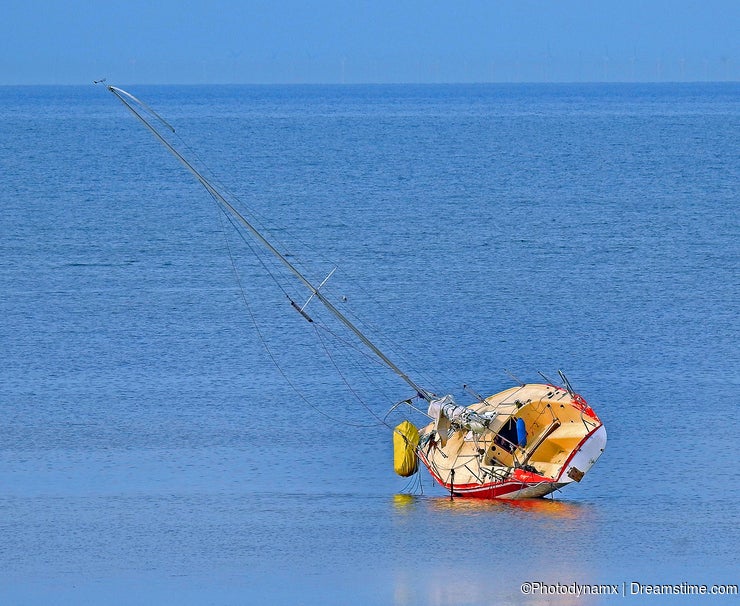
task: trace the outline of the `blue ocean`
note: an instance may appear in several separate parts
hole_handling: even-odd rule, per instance
[[[538,383],[562,370],[603,421],[610,437],[604,455],[582,481],[542,500],[499,502],[452,501],[424,470],[410,481],[393,475],[392,433],[381,423],[393,404],[414,394],[342,334],[317,329],[323,314],[316,299],[307,303],[310,324],[289,304],[305,305],[309,292],[236,231],[203,188],[104,87],[0,87],[0,602],[4,604],[188,604],[423,605],[736,603],[737,596],[652,596],[637,588],[657,584],[736,585],[740,580],[738,397],[740,386],[740,84],[716,84],[292,86],[123,86],[174,126],[177,145],[316,285],[330,274],[325,290],[410,377],[432,391],[470,403],[469,389],[488,396],[523,380]],[[573,595],[582,584],[615,585],[620,595]],[[550,589],[526,592],[525,583],[540,583]]]

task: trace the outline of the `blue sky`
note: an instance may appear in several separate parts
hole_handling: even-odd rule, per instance
[[[630,0],[496,1],[462,0],[448,2],[385,0],[343,2],[249,1],[132,0],[127,2],[4,0],[0,25],[0,84],[28,84],[87,83],[102,76],[119,83],[295,83],[590,81],[683,81],[740,79],[740,0]]]

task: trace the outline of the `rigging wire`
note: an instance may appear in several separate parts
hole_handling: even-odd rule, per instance
[[[257,249],[253,245],[246,237],[243,230],[239,229],[238,225],[234,222],[234,218],[218,203],[214,196],[211,196],[221,212],[227,219],[246,246],[248,247],[253,255],[260,263],[265,271],[270,277],[276,285],[288,298],[292,300],[286,288],[280,282],[273,271],[268,266],[262,253]],[[232,256],[232,265],[234,262]],[[230,256],[231,254],[231,250],[229,250]]]
[[[259,226],[260,230],[269,233],[272,241],[280,245],[284,255],[292,258],[292,264],[302,269],[305,274],[313,270],[302,261],[299,256],[292,254],[288,245],[275,234],[275,230],[271,228],[265,218],[253,208],[245,204],[217,175],[207,164],[193,147],[172,127],[156,114],[154,114],[158,119],[163,121],[182,145],[191,154],[195,157],[200,169],[208,174],[210,178],[228,197],[231,201],[239,204],[239,212],[248,215],[251,222]],[[286,229],[291,238],[315,253],[320,252],[310,244]],[[250,248],[253,254],[261,253],[261,258],[267,258],[274,267],[281,267],[272,256],[264,254],[261,249]],[[227,217],[237,232],[239,232],[245,242],[243,231],[234,221],[232,216],[226,212]],[[210,196],[215,200],[215,196],[209,191]],[[334,262],[334,268],[339,266]],[[320,256],[326,261],[326,257]],[[284,288],[283,292],[288,295]],[[263,266],[267,269],[263,261]]]
[[[234,192],[221,181],[200,156],[175,129],[153,110],[131,95],[129,95],[166,126],[178,140],[196,159],[199,165],[221,189],[234,201],[239,203],[241,212],[246,210],[251,220],[258,224],[261,229],[270,233],[272,239],[280,244],[281,248],[288,254],[289,247],[279,239],[260,216],[252,209],[247,207]],[[350,309],[345,307],[345,313],[365,328],[370,330],[383,342],[409,367],[428,384],[435,383],[428,375],[418,369],[412,361],[412,354],[405,349],[397,342],[368,321],[360,317]],[[312,244],[291,233],[292,238],[336,268],[342,266],[335,261],[328,258]],[[357,281],[355,286],[373,303],[378,307],[383,307],[376,297],[362,285],[361,281]],[[242,230],[237,227],[231,216],[227,214],[228,219],[246,242]],[[443,379],[449,384],[454,384],[454,379],[443,374]],[[299,259],[294,257],[293,263],[297,266],[306,267]],[[263,267],[268,271],[264,261],[260,255]],[[256,250],[250,246],[250,250],[257,256]],[[210,196],[215,199],[214,195],[209,191]],[[285,289],[281,287],[284,293],[288,296]],[[352,272],[342,271],[348,275]],[[277,284],[277,279],[271,275]],[[270,261],[275,263],[271,257]]]
[[[213,200],[229,218],[230,223],[236,228],[231,216],[239,221],[262,246],[266,248],[288,268],[323,304],[344,326],[352,332],[389,368],[413,388],[419,396],[429,401],[435,396],[416,383],[384,354],[324,296],[308,280],[304,275],[237,211],[233,205],[187,160],[167,140],[164,135],[136,110],[131,103],[137,106],[145,114],[158,121],[171,133],[204,164],[197,154],[179,135],[172,126],[151,108],[129,93],[116,87],[106,85],[107,89],[120,99],[123,103],[196,178],[205,188]],[[303,399],[307,400],[289,379],[284,371],[279,365],[257,325],[252,309],[248,306],[247,298],[237,271],[234,256],[227,239],[229,254],[243,298],[260,338],[273,361],[286,380]],[[292,305],[308,320],[312,322],[311,318],[303,312],[288,294],[286,290],[266,264],[260,255],[255,255],[276,284],[290,300]],[[241,229],[236,230],[254,254],[255,250],[247,241]],[[225,229],[221,220],[222,231]]]
[[[318,332],[319,326],[340,342],[360,353],[367,359],[385,368],[382,362],[354,343],[341,338],[338,334],[322,323],[315,322],[314,327],[317,333],[317,337],[323,346],[324,350],[349,390],[366,409],[378,420],[379,424],[387,425],[377,414],[370,409],[358,393],[351,386],[329,351],[327,345]],[[268,266],[260,250],[255,248],[246,236],[243,230],[235,223],[234,219],[218,202],[215,196],[209,192],[216,205],[232,226],[252,253],[259,261],[265,271],[291,302],[292,298],[273,272]],[[233,270],[237,276],[237,281],[244,297],[246,296],[237,272],[231,248],[229,252]],[[185,142],[183,138],[177,135],[185,147],[198,158],[200,164],[205,165],[196,152]],[[219,183],[224,190],[228,192],[226,187]],[[230,196],[238,200],[232,193]],[[366,374],[367,379],[373,380]],[[212,170],[207,171],[212,174]]]
[[[391,429],[393,429],[369,407],[359,394],[352,386],[339,367],[334,358],[331,354],[325,342],[322,338],[317,327],[314,327],[315,332],[318,339],[322,345],[327,356],[342,379],[348,389],[363,406],[378,422],[376,425],[383,425]]]
[[[373,410],[369,406],[348,380],[331,353],[325,340],[321,335],[320,329],[332,336],[337,342],[351,349],[376,365],[387,368],[382,362],[355,343],[344,338],[322,322],[314,321],[313,326],[317,339],[320,343],[326,355],[347,388],[362,406],[377,420],[377,424],[357,424],[345,422],[343,423],[357,427],[370,427],[382,425],[392,429],[390,425]],[[245,244],[258,259],[263,268],[286,296],[290,299],[290,296],[270,269],[266,264],[263,258],[231,217],[214,198],[216,205],[220,212],[229,222]],[[253,313],[246,300],[246,296],[230,247],[229,248],[229,255],[234,273],[237,277],[237,282],[249,313]],[[286,375],[263,338],[262,334],[258,330],[258,335],[270,355],[272,361],[284,376]],[[365,369],[357,365],[358,370],[364,374],[367,380],[374,384],[378,390],[382,391]],[[308,398],[292,385],[304,400]],[[228,240],[222,224],[222,230],[228,246]],[[257,323],[252,316],[253,324]],[[391,400],[386,394],[385,399]],[[318,408],[311,404],[314,409]],[[337,419],[332,419],[341,422]]]
[[[221,226],[235,278],[241,294],[241,298],[247,310],[253,325],[262,345],[275,366],[283,378],[301,399],[310,407],[323,416],[334,422],[349,426],[360,428],[374,427],[377,424],[362,424],[354,423],[334,417],[315,405],[302,392],[298,387],[290,378],[279,363],[276,356],[269,345],[258,323],[247,297],[233,254],[223,222],[221,218],[221,213],[225,213],[224,209],[214,200],[217,204]]]
[[[312,322],[318,340],[321,344],[326,354],[347,388],[369,413],[378,420],[378,424],[352,425],[356,426],[369,427],[379,425],[384,425],[388,428],[392,428],[370,408],[357,391],[353,388],[329,350],[327,343],[321,336],[319,329],[324,330],[331,335],[339,342],[359,353],[367,359],[385,368],[382,362],[371,356],[364,350],[360,348],[354,343],[344,339],[329,327],[320,322]],[[249,240],[245,236],[244,232],[235,224],[232,217],[214,200],[215,204],[221,212],[219,216],[224,215],[241,238],[259,260],[265,270],[286,296],[290,299],[290,296],[280,283]],[[229,248],[229,255],[239,288],[248,310],[251,315],[252,311],[246,300],[246,295],[230,247]],[[374,383],[373,379],[362,368],[358,366],[368,380]],[[276,359],[271,353],[271,358],[274,364],[280,368]],[[268,347],[258,330],[258,335],[263,342],[263,346]],[[222,230],[228,247],[228,240],[222,224]],[[301,396],[306,399],[305,395]]]
[[[359,347],[357,343],[344,338],[329,327],[321,322],[315,321],[313,325],[317,330],[320,329],[331,335],[332,341],[352,351],[377,367],[388,369],[381,361],[374,357],[369,355],[367,351]],[[355,358],[348,358],[348,363],[353,363],[356,370],[363,374],[367,381],[372,384],[377,392],[383,392],[384,398],[388,401],[393,401],[395,398],[390,397],[383,387],[375,380],[366,367],[362,366]],[[407,398],[395,403],[387,413],[382,417],[382,424],[390,428],[387,422],[388,415],[401,404],[405,404],[410,408],[423,416],[431,417],[425,412],[413,406],[410,402],[412,398]],[[371,411],[371,414],[380,420],[380,416]],[[362,404],[366,407],[368,406],[358,397]],[[338,373],[342,376],[341,370],[337,368]],[[331,357],[331,353],[327,352],[327,356]]]
[[[410,358],[411,354],[405,350],[402,346],[390,337],[383,333],[379,328],[360,317],[351,309],[347,309],[346,313],[367,330],[369,330],[393,352],[407,366],[414,368],[415,366]],[[420,376],[426,383],[430,384],[434,383],[428,375],[416,369],[416,374]],[[369,297],[372,302],[379,306],[379,302],[375,299],[364,288],[360,287],[363,292]],[[452,383],[448,377],[444,377],[448,383]]]

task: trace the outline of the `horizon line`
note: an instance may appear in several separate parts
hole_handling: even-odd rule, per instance
[[[731,80],[564,80],[560,81],[552,80],[490,81],[437,81],[415,82],[409,81],[403,82],[389,81],[343,82],[330,81],[320,82],[307,81],[303,82],[207,82],[123,82],[118,84],[129,86],[334,86],[341,87],[364,86],[450,86],[473,85],[664,85],[668,84],[673,85],[683,84],[687,85],[704,84],[739,84],[740,80]],[[78,81],[72,82],[0,83],[0,87],[49,86],[83,86],[94,85],[104,82],[106,78],[100,80],[91,80],[87,83]]]

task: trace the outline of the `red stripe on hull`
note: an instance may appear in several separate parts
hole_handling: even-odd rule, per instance
[[[443,481],[434,471],[424,455],[420,453],[419,457],[435,480],[448,491],[452,490],[455,496],[484,499],[492,499],[501,498],[519,492],[541,486],[545,484],[553,484],[552,490],[556,489],[554,480],[520,469],[515,469],[509,479],[479,484],[470,484],[452,485]],[[552,491],[545,489],[544,494]]]

